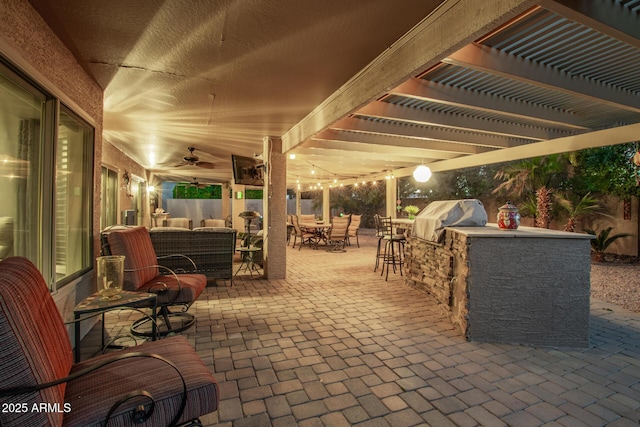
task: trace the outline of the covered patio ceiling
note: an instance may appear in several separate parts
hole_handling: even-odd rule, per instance
[[[304,155],[303,159],[314,164],[333,164],[329,169],[346,182],[383,179],[385,170],[393,170],[395,176],[408,176],[422,162],[435,172],[640,140],[640,1],[542,1],[458,48],[458,40],[447,40],[452,51],[439,57],[430,53],[421,70],[362,106],[349,111],[341,111],[324,120],[318,118],[326,113],[321,107],[283,136],[288,149]],[[428,46],[430,40],[457,37],[437,35],[439,30],[455,25],[457,3],[446,4],[401,39],[407,43]],[[373,75],[396,61],[402,62],[416,52],[401,45],[394,52],[376,59],[367,72]],[[294,167],[290,161],[288,170],[290,174],[299,173],[302,182],[313,180],[306,165]],[[356,95],[337,93],[324,104],[331,107],[334,100]],[[437,23],[450,20],[446,26]]]
[[[204,2],[152,1],[140,6],[127,2],[29,0],[105,89],[104,138],[163,180],[232,181],[230,154],[251,155],[263,153],[264,137],[282,138],[283,151],[296,157],[287,163],[287,185],[378,180],[391,170],[395,176],[409,176],[418,164],[428,165],[434,172],[640,140],[640,0],[447,1],[327,1],[322,7],[307,1]],[[189,146],[194,147],[201,160],[213,163],[213,169],[181,164]]]

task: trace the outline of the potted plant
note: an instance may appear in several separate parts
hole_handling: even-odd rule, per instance
[[[420,210],[421,209],[414,205],[409,205],[404,208],[404,212],[408,213],[409,219],[414,219],[416,214],[420,211]]]

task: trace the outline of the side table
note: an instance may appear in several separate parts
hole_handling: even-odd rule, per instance
[[[253,279],[253,273],[255,270],[258,274],[259,272],[254,261],[254,254],[257,252],[262,250],[264,248],[258,247],[240,247],[237,249],[241,255],[241,263],[238,269],[235,274],[236,276],[244,266],[244,272],[248,271]]]
[[[119,299],[113,300],[102,300],[100,294],[96,293],[86,298],[77,305],[74,309],[74,326],[75,342],[74,357],[76,363],[80,361],[80,324],[82,315],[93,314],[85,318],[91,317],[98,313],[102,316],[102,347],[104,350],[105,344],[105,313],[110,310],[118,308],[127,308],[148,307],[152,308],[153,329],[152,330],[152,340],[156,340],[157,295],[153,293],[146,293],[127,291],[122,291]]]

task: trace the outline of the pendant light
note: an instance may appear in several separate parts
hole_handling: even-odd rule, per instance
[[[414,170],[413,175],[414,179],[419,182],[423,183],[428,181],[431,178],[432,174],[430,168],[424,165],[420,165]]]

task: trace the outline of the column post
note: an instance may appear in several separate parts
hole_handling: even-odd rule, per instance
[[[265,174],[265,184],[263,196],[264,204],[264,255],[264,274],[266,279],[286,279],[286,218],[287,207],[286,196],[287,192],[286,183],[286,157],[282,150],[282,140],[277,137],[264,137],[263,142],[263,158],[266,166],[264,170]]]

